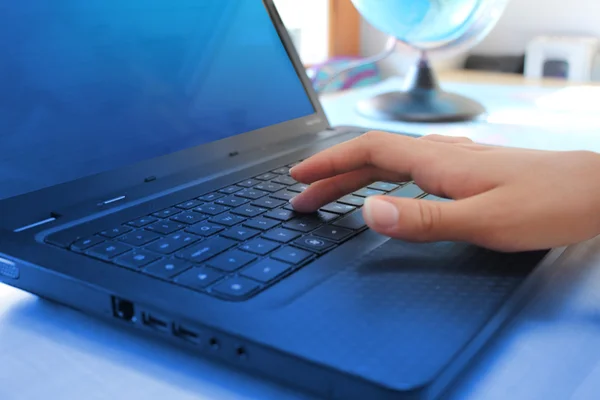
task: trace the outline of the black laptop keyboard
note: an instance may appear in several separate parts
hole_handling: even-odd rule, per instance
[[[293,211],[289,200],[306,189],[307,185],[296,182],[289,174],[292,164],[166,208],[88,237],[80,238],[67,245],[70,250],[119,266],[137,271],[197,291],[229,300],[247,300],[366,229],[360,208],[368,196],[385,194],[402,197],[418,197],[424,194],[416,185],[378,182],[323,207],[315,214],[299,214]],[[54,243],[50,234],[46,242]]]

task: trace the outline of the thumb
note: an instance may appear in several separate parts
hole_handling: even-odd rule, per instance
[[[481,203],[481,199],[472,198],[458,201],[435,201],[433,197],[426,198],[421,200],[380,196],[367,197],[363,210],[364,218],[369,227],[381,234],[397,239],[416,242],[451,241],[467,241],[477,233],[478,215],[482,207],[477,205]]]

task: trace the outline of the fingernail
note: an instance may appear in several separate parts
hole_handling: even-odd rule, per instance
[[[294,197],[290,199],[289,202],[295,210],[296,206],[295,208],[296,197]]]
[[[393,228],[397,225],[399,217],[399,211],[397,207],[385,200],[374,197],[368,197],[365,202],[365,217],[366,221],[370,226],[381,229],[388,229]]]

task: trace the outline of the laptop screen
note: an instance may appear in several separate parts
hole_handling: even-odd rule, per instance
[[[315,110],[262,2],[257,0],[29,0],[25,1],[2,1],[0,5],[0,199],[6,198],[165,155],[196,146],[313,114]]]

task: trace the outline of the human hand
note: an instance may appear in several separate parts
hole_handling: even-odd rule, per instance
[[[494,147],[475,144],[468,139],[433,135],[417,139],[381,132],[370,132],[357,138],[330,148],[306,160],[292,169],[291,176],[300,182],[312,185],[292,200],[293,207],[300,212],[313,212],[322,206],[375,181],[404,182],[412,180],[427,193],[456,200],[449,202],[408,199],[385,196],[368,197],[362,212],[369,227],[384,235],[412,242],[455,241],[469,242],[490,249],[509,252],[545,249],[567,245],[593,238],[600,233],[600,154],[584,151],[556,152]]]

